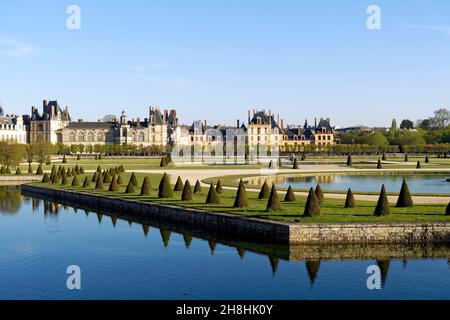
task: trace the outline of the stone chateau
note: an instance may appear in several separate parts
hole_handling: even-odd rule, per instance
[[[31,115],[20,116],[14,115],[5,115],[2,107],[0,107],[0,141],[6,141],[20,143],[30,143],[44,141],[55,144],[62,143],[69,146],[73,144],[96,145],[114,144],[147,147],[153,146],[162,147],[169,145],[190,145],[199,144],[204,147],[226,140],[227,131],[231,131],[235,134],[244,138],[247,145],[252,146],[278,144],[281,150],[301,150],[308,145],[314,145],[319,148],[334,144],[334,131],[330,123],[330,119],[321,119],[310,126],[306,120],[303,126],[285,125],[284,120],[270,111],[260,110],[248,111],[247,125],[238,119],[235,126],[224,126],[220,125],[208,126],[207,121],[195,121],[189,126],[180,124],[176,110],[166,110],[162,111],[156,107],[149,107],[148,117],[143,119],[137,118],[129,119],[123,110],[118,120],[114,115],[101,121],[89,122],[82,120],[75,121],[71,118],[68,107],[62,108],[58,102],[43,100],[42,113],[35,107],[31,107]]]

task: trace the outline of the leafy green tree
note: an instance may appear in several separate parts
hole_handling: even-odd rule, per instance
[[[390,209],[389,202],[387,196],[386,190],[384,184],[383,185],[380,194],[378,202],[374,212],[375,217],[376,216],[386,216],[390,215]]]
[[[410,130],[414,128],[414,124],[411,120],[407,119],[405,119],[401,122],[400,127],[401,129],[405,129]]]

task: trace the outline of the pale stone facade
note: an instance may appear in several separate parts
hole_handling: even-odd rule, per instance
[[[15,143],[23,144],[27,144],[27,132],[26,127],[21,116],[13,115],[5,115],[2,107],[0,105],[0,141]]]

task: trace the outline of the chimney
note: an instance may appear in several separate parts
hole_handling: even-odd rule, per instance
[[[204,128],[206,131],[207,124],[207,120],[204,120]]]
[[[317,128],[317,118],[315,118],[315,128]]]
[[[164,110],[163,121],[164,123],[167,122],[168,116],[168,110]]]
[[[43,104],[44,112],[45,110],[48,106],[48,104],[47,100],[43,100]]]
[[[329,125],[330,124],[331,126],[331,119],[329,117],[327,118],[326,119]]]
[[[254,116],[256,112],[254,108],[253,111],[253,116]]]
[[[141,128],[140,119],[141,118],[137,118],[136,121],[136,128],[139,129]]]
[[[240,126],[240,122],[238,118],[237,120],[237,127],[239,130]]]
[[[271,111],[269,108],[269,125],[271,122],[271,118],[272,116]]]
[[[281,115],[277,114],[277,124],[280,125],[280,116]]]
[[[284,129],[284,119],[281,119],[281,129]]]
[[[252,111],[248,110],[248,125],[250,123],[251,119],[251,112]]]
[[[173,110],[171,110],[172,115],[174,119],[177,119],[177,112],[174,108]]]
[[[56,106],[52,105],[50,110],[51,116],[54,116],[55,114],[55,107]]]

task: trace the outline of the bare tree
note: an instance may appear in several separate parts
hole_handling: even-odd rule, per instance
[[[441,108],[441,109],[435,111],[434,113],[434,117],[430,119],[434,127],[441,128],[445,128],[449,125],[450,119],[450,111],[445,108]]]

